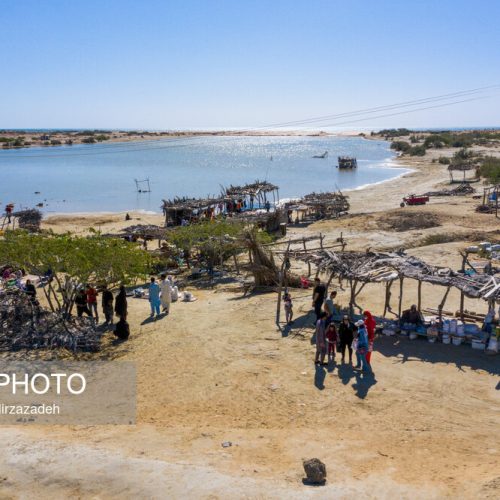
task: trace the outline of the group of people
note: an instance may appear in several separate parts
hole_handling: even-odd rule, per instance
[[[128,309],[126,290],[124,286],[120,286],[119,292],[115,299],[111,290],[108,289],[107,285],[103,285],[100,290],[101,296],[101,305],[105,320],[104,325],[110,328],[115,326],[114,331],[115,336],[122,340],[127,340],[130,334],[130,328],[127,319],[127,307]],[[77,316],[81,317],[85,314],[94,319],[95,323],[99,323],[98,300],[99,291],[90,283],[78,289],[74,300],[77,311]],[[118,317],[118,322],[114,326],[113,313]]]
[[[325,365],[325,358],[328,358],[328,363],[335,360],[337,350],[341,355],[341,362],[345,363],[346,352],[348,353],[349,363],[352,364],[352,356],[355,352],[357,362],[355,368],[371,373],[371,354],[374,346],[376,323],[370,311],[364,311],[363,318],[354,323],[350,319],[348,315],[344,315],[338,327],[334,324],[334,316],[336,312],[335,301],[338,293],[334,290],[327,296],[326,286],[316,277],[314,284],[312,306],[316,316],[314,324],[316,348],[315,364]],[[285,318],[288,325],[293,322],[293,306],[291,294],[287,291],[284,295]]]
[[[174,297],[177,293],[173,278],[172,276],[168,276],[165,274],[161,274],[159,284],[154,276],[150,278],[149,293],[149,299],[151,310],[151,316],[152,318],[160,316],[161,312],[168,315],[170,311],[170,306],[173,299],[178,297]]]

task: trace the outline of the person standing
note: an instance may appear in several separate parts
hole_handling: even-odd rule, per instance
[[[160,296],[160,286],[156,282],[155,278],[151,277],[150,281],[149,292],[149,300],[151,308],[151,317],[158,316],[160,315],[160,303],[161,305]]]
[[[162,310],[168,315],[172,298],[172,289],[170,281],[167,278],[165,274],[162,274],[160,284],[159,283],[160,289],[160,294]]]
[[[322,284],[320,280],[317,276],[314,281],[315,285],[313,292],[313,298],[312,305],[314,309],[316,316],[316,323],[320,318],[322,310],[324,300],[326,292],[326,288],[324,284]]]
[[[352,364],[352,351],[353,353],[352,345],[354,338],[354,325],[349,321],[349,317],[345,314],[339,327],[340,348],[341,356],[341,360],[343,364],[345,361],[345,354],[346,348],[348,349],[349,359],[349,363]]]
[[[358,328],[357,345],[356,350],[357,362],[356,369],[361,369],[364,371],[371,372],[371,368],[366,359],[366,355],[368,351],[368,336],[365,325],[363,320],[359,320],[356,324]]]
[[[328,346],[327,355],[328,353],[328,362],[335,360],[336,353],[337,339],[338,341],[337,331],[334,322],[329,322],[326,331],[326,339]]]
[[[75,297],[75,303],[77,310],[77,316],[81,318],[84,313],[91,317],[92,317],[92,315],[87,305],[87,296],[85,291],[82,287],[77,293]]]
[[[334,303],[337,295],[337,291],[332,291],[330,294],[329,298],[327,298],[324,304],[324,309],[327,314],[327,322],[329,323],[333,321],[333,317],[335,313],[335,307]]]
[[[326,353],[326,318],[327,316],[325,312],[321,312],[318,320],[316,324],[316,334],[315,332],[316,340],[316,347],[315,364],[319,364],[323,365]]]
[[[102,307],[106,326],[110,326],[113,325],[113,303],[114,299],[113,294],[108,288],[106,284],[105,286],[104,284],[102,294]]]
[[[99,322],[98,310],[97,305],[97,298],[98,292],[91,284],[87,284],[86,287],[87,306],[90,312],[92,317],[94,317],[96,324]]]
[[[115,314],[121,319],[126,320],[127,314],[127,309],[128,305],[127,304],[126,291],[125,286],[121,285],[117,296],[115,302],[115,308],[114,306]]]
[[[366,355],[367,364],[371,364],[371,355],[373,351],[374,342],[375,338],[376,322],[373,317],[371,313],[367,310],[363,312],[364,317],[364,321],[367,332],[368,338],[368,351]]]
[[[35,303],[37,294],[35,286],[33,284],[30,279],[27,279],[25,285],[24,290],[26,294],[30,299],[32,303]]]

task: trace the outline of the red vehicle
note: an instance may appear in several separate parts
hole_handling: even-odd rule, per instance
[[[418,205],[425,205],[429,200],[429,196],[411,194],[404,198],[400,205],[402,207],[406,206],[405,205],[409,206]]]

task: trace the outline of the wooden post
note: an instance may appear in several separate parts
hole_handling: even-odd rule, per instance
[[[418,311],[421,311],[421,295],[422,281],[419,280],[418,283],[418,298],[417,307]]]
[[[462,290],[461,292],[460,301],[460,317],[463,322],[464,320],[464,302],[465,294]]]
[[[320,238],[320,247],[323,251],[323,239],[324,237],[321,232],[319,236]]]
[[[448,287],[444,296],[441,302],[438,307],[439,317],[439,323],[442,327],[442,312],[448,295],[451,288],[452,287]]]
[[[235,264],[236,272],[239,276],[240,273],[239,264],[238,265],[237,255],[235,254],[233,254],[234,264]]]
[[[392,285],[393,281],[389,281],[386,283],[385,300],[383,316],[385,318],[387,313],[390,309],[390,302],[391,294],[390,289]]]
[[[279,272],[278,298],[277,303],[276,320],[276,324],[279,328],[280,321],[281,301],[282,294],[283,276],[283,272],[281,269]]]
[[[353,281],[351,278],[350,283],[351,293],[349,305],[349,314],[352,319],[354,312],[355,297],[356,295],[357,280]]]
[[[399,298],[398,313],[398,317],[401,318],[402,310],[403,289],[404,277],[402,276],[400,276],[400,287]]]
[[[308,277],[312,276],[311,275],[311,265],[309,261],[307,262],[308,268]],[[307,253],[306,242],[304,237],[303,239],[303,244],[304,252]]]

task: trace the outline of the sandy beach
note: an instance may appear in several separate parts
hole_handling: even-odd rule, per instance
[[[500,449],[500,367],[498,358],[473,350],[468,346],[450,346],[392,336],[377,339],[372,361],[376,378],[370,384],[344,364],[320,374],[313,365],[311,291],[293,291],[296,322],[286,337],[274,325],[276,295],[272,293],[245,295],[240,278],[211,289],[188,288],[198,300],[191,303],[174,303],[171,315],[155,322],[148,322],[149,308],[147,300],[129,299],[130,341],[116,348],[103,350],[97,358],[135,361],[138,372],[137,426],[14,427],[2,429],[1,492],[4,497],[26,498],[35,494],[57,498],[197,497],[202,498],[353,498],[498,498],[500,487],[498,468]],[[409,253],[433,263],[459,267],[459,250],[473,241],[500,239],[500,226],[492,215],[476,214],[472,197],[432,198],[428,206],[399,208],[403,196],[445,186],[449,178],[445,166],[432,162],[433,152],[421,158],[398,158],[397,163],[413,172],[389,182],[349,192],[352,215],[337,220],[323,221],[304,227],[289,227],[289,235],[325,234],[327,242],[335,240],[342,232],[350,250],[407,248]],[[126,221],[124,212],[52,216],[43,221],[43,229],[84,234],[92,227],[109,234],[132,224],[161,224],[163,217],[158,214],[131,213],[132,221]],[[327,464],[328,484],[322,488],[303,486],[302,459],[316,456]],[[379,285],[368,285],[358,301],[377,315],[383,312],[383,291]],[[435,219],[435,227],[394,230],[402,216],[408,226],[418,215]],[[424,306],[436,306],[444,293],[440,287],[424,286]],[[454,235],[451,242],[434,245],[422,244],[427,236],[445,233]],[[404,297],[405,308],[415,301],[416,287],[409,286]],[[485,313],[485,303],[466,301],[466,308]],[[447,308],[458,307],[458,293],[451,292]],[[347,291],[339,290],[339,304],[348,304]],[[228,448],[220,446],[225,440],[233,444]]]

